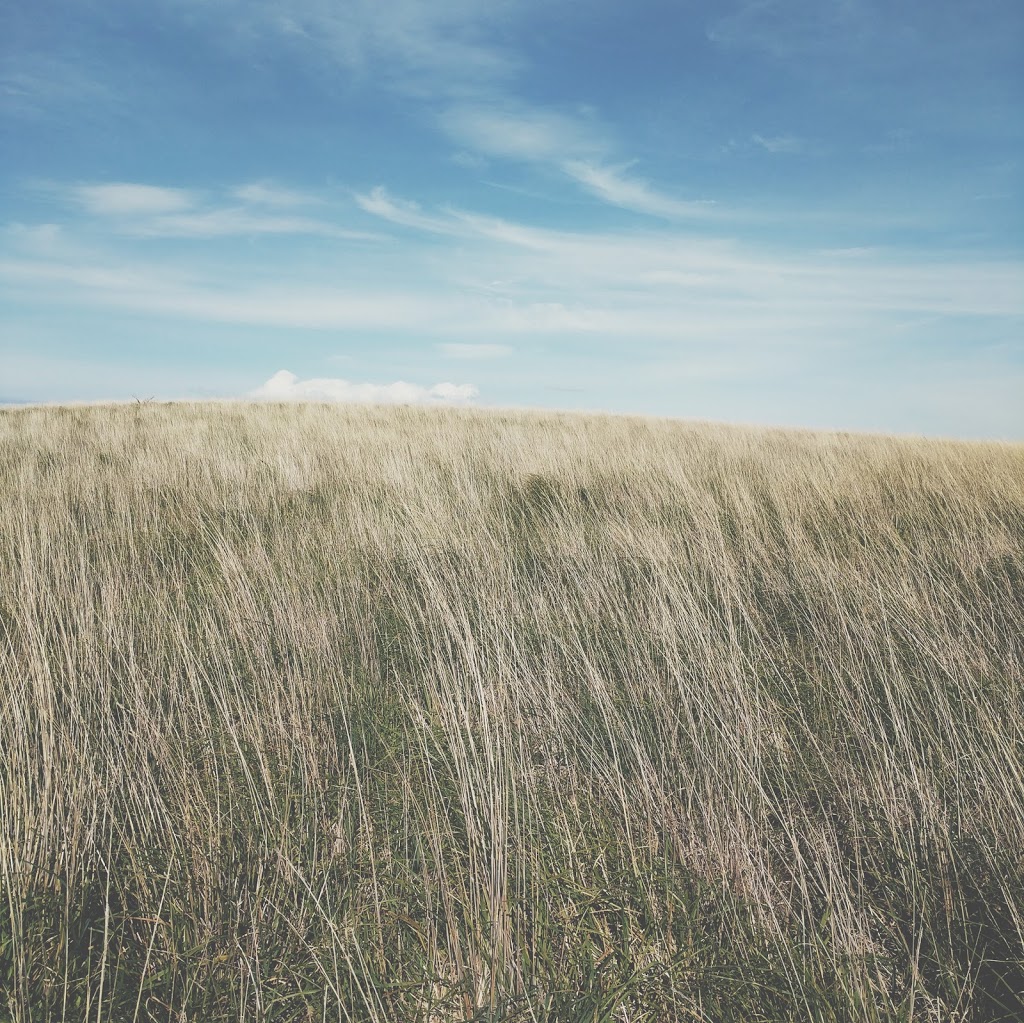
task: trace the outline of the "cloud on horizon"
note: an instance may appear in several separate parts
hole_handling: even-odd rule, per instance
[[[313,378],[301,381],[295,373],[281,369],[262,385],[249,393],[248,397],[258,400],[285,402],[326,402],[380,404],[462,405],[472,402],[478,395],[478,389],[472,385],[458,385],[447,382],[438,383],[429,388],[401,381],[385,384],[357,383],[338,378]]]

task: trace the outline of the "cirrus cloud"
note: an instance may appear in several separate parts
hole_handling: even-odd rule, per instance
[[[674,219],[708,215],[714,212],[714,202],[705,200],[685,201],[661,193],[644,180],[624,176],[623,167],[611,167],[598,165],[585,161],[571,160],[563,163],[563,171],[594,196],[613,205],[653,216]]]

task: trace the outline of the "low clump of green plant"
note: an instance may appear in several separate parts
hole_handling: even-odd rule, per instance
[[[1019,446],[746,430],[649,420],[473,411],[143,403],[135,407],[12,410],[0,414],[0,1017],[16,1020],[487,1021],[768,1021],[1010,1023],[1024,1013],[1024,705],[1024,450]]]

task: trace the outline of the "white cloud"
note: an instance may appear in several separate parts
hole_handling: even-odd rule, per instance
[[[442,343],[437,346],[442,353],[451,358],[468,360],[502,358],[511,354],[512,350],[509,346],[501,344],[485,343]]]
[[[643,180],[624,177],[621,168],[600,166],[584,161],[572,160],[562,165],[568,175],[581,184],[593,195],[613,205],[656,216],[674,219],[708,215],[714,212],[715,203],[707,201],[683,201],[657,191]]]
[[[291,330],[348,331],[351,344],[368,332],[381,330],[398,339],[446,339],[436,350],[450,358],[482,358],[495,350],[477,346],[481,338],[496,346],[522,337],[572,345],[585,337],[607,339],[628,349],[653,343],[820,349],[835,338],[855,346],[874,342],[912,319],[927,316],[975,318],[956,327],[978,337],[1014,332],[1024,309],[1020,262],[1009,259],[980,262],[946,253],[919,254],[878,249],[840,252],[771,246],[699,233],[670,224],[639,231],[565,231],[458,211],[428,212],[379,190],[364,198],[369,208],[433,231],[429,238],[410,237],[402,246],[376,246],[355,266],[348,252],[298,255],[296,263],[248,261],[244,266],[174,247],[143,262],[135,252],[112,258],[110,250],[84,246],[66,229],[23,227],[0,233],[0,294],[51,308],[131,311],[167,321],[250,325]]]
[[[596,128],[585,119],[552,110],[536,108],[509,101],[502,104],[462,104],[451,107],[441,115],[441,126],[456,142],[472,150],[490,156],[529,161],[559,161],[600,155],[607,147]]]
[[[475,399],[479,393],[478,389],[473,385],[458,385],[447,382],[443,382],[433,386],[427,393],[429,400],[450,404],[459,404],[469,402]]]
[[[242,5],[230,4],[236,39],[248,48],[259,44],[264,37],[279,37],[306,50],[307,65],[315,70],[343,68],[358,80],[373,75],[375,82],[403,93],[432,99],[477,93],[517,72],[521,62],[497,36],[522,4],[521,0],[491,0],[485,5],[476,0],[399,0],[327,3],[322,0],[256,0]],[[193,0],[192,5],[197,17],[216,19],[218,28],[228,0]]]
[[[3,229],[2,236],[9,240],[15,248],[38,255],[48,255],[61,252],[64,241],[64,233],[60,225],[52,223],[32,224],[14,223],[8,225]]]
[[[367,212],[399,225],[437,233],[452,233],[453,226],[441,219],[423,214],[418,204],[392,197],[383,186],[377,186],[367,194],[356,194],[355,199],[360,208]]]
[[[187,190],[132,183],[111,183],[78,186],[72,190],[72,197],[90,214],[105,216],[137,216],[176,213],[191,209],[194,205],[194,199]]]
[[[121,227],[122,233],[140,237],[216,238],[243,235],[315,235],[356,240],[373,240],[380,236],[341,228],[327,221],[310,218],[258,213],[238,208],[222,208],[141,219]]]
[[[317,198],[298,191],[282,188],[264,183],[256,182],[235,187],[232,191],[232,196],[244,202],[262,205],[289,207],[295,207],[318,202]]]
[[[76,108],[77,116],[92,117],[99,108],[107,112],[124,99],[94,77],[94,69],[78,61],[64,59],[53,54],[37,52],[16,52],[19,48],[9,44],[4,51],[3,67],[0,71],[0,113],[10,116],[43,121],[55,111],[67,107]]]
[[[592,195],[612,205],[649,215],[671,219],[707,216],[717,211],[711,201],[686,201],[664,194],[642,179],[628,177],[623,172],[630,165],[610,166],[601,161],[611,146],[591,118],[508,101],[502,104],[468,104],[453,106],[441,116],[441,126],[453,140],[478,154],[495,157],[549,165],[564,174]]]
[[[152,238],[216,238],[251,235],[309,235],[354,240],[380,240],[380,235],[345,228],[324,217],[303,216],[288,212],[296,207],[322,201],[303,193],[256,183],[247,184],[228,189],[228,193],[244,205],[221,206],[200,200],[187,190],[132,183],[53,186],[55,192],[96,217],[112,218],[115,230],[122,235]]]
[[[568,233],[551,231],[494,217],[462,211],[452,211],[453,215],[468,232],[482,238],[525,249],[550,250],[553,243],[557,244],[557,239],[571,237]]]
[[[278,401],[321,401],[345,403],[404,404],[466,404],[478,396],[478,389],[471,385],[458,385],[447,382],[440,383],[428,388],[402,381],[386,384],[356,383],[337,378],[314,378],[301,381],[297,375],[287,370],[280,370],[248,396],[259,400]]]

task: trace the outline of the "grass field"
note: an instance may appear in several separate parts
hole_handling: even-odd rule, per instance
[[[0,411],[0,1017],[20,1021],[680,1021],[951,1021],[1020,1020],[1024,998],[1024,446],[760,430],[614,417],[405,408],[151,404]]]

